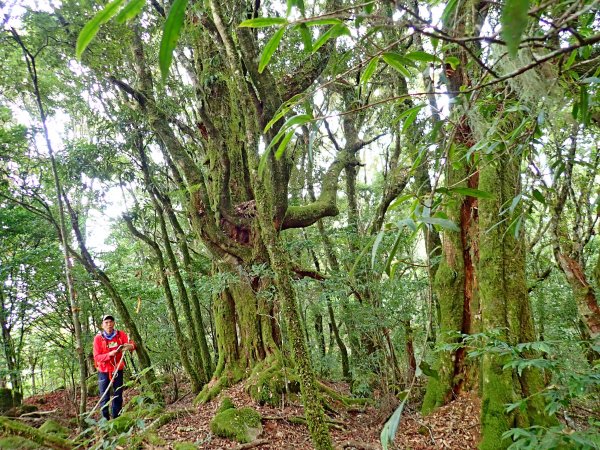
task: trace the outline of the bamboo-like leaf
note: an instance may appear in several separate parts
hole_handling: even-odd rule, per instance
[[[279,17],[259,17],[257,18],[249,19],[242,22],[237,27],[260,28],[265,27],[269,27],[275,25],[284,25],[288,23],[287,19]]]
[[[546,204],[546,202],[545,198],[542,193],[538,190],[537,189],[533,189],[532,194],[534,198],[535,199],[539,202],[543,204]]]
[[[305,52],[312,52],[312,37],[310,32],[306,24],[305,23],[301,23],[295,27],[299,32],[301,36],[304,47]]]
[[[506,43],[508,52],[512,57],[516,56],[524,32],[528,23],[528,15],[530,0],[506,0],[501,15],[501,36]]]
[[[367,84],[370,79],[374,73],[376,69],[379,62],[379,57],[376,57],[371,59],[365,68],[360,78],[360,83],[364,85]]]
[[[79,34],[76,45],[76,57],[79,59],[84,51],[97,33],[101,25],[109,21],[119,10],[124,0],[114,0],[108,4],[89,21],[88,21]]]
[[[287,145],[293,136],[295,131],[293,129],[288,132],[282,140],[275,154],[276,159],[279,160],[282,156],[287,146]]]
[[[410,108],[404,111],[397,116],[394,120],[394,125],[398,123],[400,121],[404,119],[416,110],[417,112],[421,109],[427,105],[423,103]]]
[[[386,63],[392,67],[405,77],[410,79],[411,75],[405,66],[403,62],[404,58],[400,55],[396,53],[391,52],[383,53],[382,57]]]
[[[513,213],[520,201],[522,196],[522,194],[518,194],[518,195],[514,197],[509,208],[509,210],[510,214],[514,214]]]
[[[308,20],[304,23],[308,26],[334,25],[341,24],[343,23],[340,19],[330,18],[323,18],[325,19],[320,19]]]
[[[371,268],[373,269],[375,265],[375,262],[377,254],[378,248],[384,236],[385,232],[384,230],[381,230],[377,235],[374,243],[372,248],[371,263]]]
[[[262,73],[269,62],[276,49],[277,49],[285,31],[287,27],[284,25],[274,34],[268,42],[263,50],[259,63],[258,72]]]
[[[459,187],[449,189],[449,192],[454,192],[462,195],[476,198],[489,199],[494,199],[495,197],[493,194],[488,192],[473,188]]]
[[[121,10],[115,19],[119,23],[124,23],[130,20],[139,14],[143,8],[145,4],[146,0],[130,0],[128,4]]]
[[[346,25],[342,23],[338,23],[334,25],[317,40],[313,46],[312,52],[314,53],[328,41],[328,40],[336,38],[342,35],[350,35],[350,32]]]
[[[265,150],[265,153],[268,153],[272,147],[278,143],[279,141],[290,128],[305,124],[314,118],[310,115],[306,114],[300,114],[302,115],[297,115],[287,120]]]
[[[380,436],[380,441],[384,450],[389,450],[389,445],[393,443],[402,414],[406,402],[406,398],[398,407],[394,412],[388,421],[387,421],[382,429]]]
[[[446,229],[458,232],[460,229],[452,220],[435,217],[421,217],[420,220],[425,223],[439,226]]]
[[[397,208],[403,203],[407,200],[413,197],[413,194],[407,194],[397,198],[396,199],[389,207],[388,210],[391,211]]]
[[[449,22],[449,20],[457,6],[458,0],[449,0],[441,16],[442,23],[446,26]]]
[[[423,51],[414,51],[408,53],[404,55],[405,57],[414,61],[425,62],[441,62],[440,58],[434,55],[427,53]]]
[[[274,116],[267,124],[264,129],[265,133],[277,122],[284,116],[288,113],[291,108],[297,101],[303,97],[303,94],[297,94],[291,98],[284,103],[280,107]]]
[[[166,80],[172,60],[172,55],[177,43],[184,23],[185,15],[185,11],[187,6],[188,0],[174,0],[169,11],[167,18],[164,25],[160,46],[159,55],[159,65],[163,80]]]
[[[402,132],[402,133],[406,133],[406,132],[414,122],[415,121],[420,109],[411,108],[412,110],[406,117],[406,118],[403,125]]]

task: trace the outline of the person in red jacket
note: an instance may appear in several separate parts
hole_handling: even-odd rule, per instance
[[[94,360],[98,371],[99,389],[101,397],[100,403],[103,417],[110,421],[109,407],[108,403],[111,398],[110,389],[111,385],[113,390],[111,406],[112,418],[118,417],[121,411],[123,400],[122,386],[123,384],[123,370],[125,366],[124,355],[123,351],[133,351],[136,345],[129,338],[125,332],[115,329],[115,321],[113,315],[106,315],[102,317],[102,332],[95,336],[93,347]]]

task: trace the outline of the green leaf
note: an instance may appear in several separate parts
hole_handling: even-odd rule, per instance
[[[406,78],[410,78],[411,74],[405,66],[404,63],[405,58],[400,55],[396,53],[391,52],[383,53],[382,57],[386,63],[395,69]]]
[[[578,52],[577,50],[573,50],[569,56],[569,57],[563,67],[563,70],[567,70],[572,66],[576,59],[578,54]]]
[[[513,57],[517,55],[522,36],[528,24],[528,15],[530,0],[506,0],[501,15],[501,36],[507,44],[508,53]]]
[[[124,0],[114,0],[108,4],[89,21],[88,21],[79,34],[76,45],[76,56],[79,60],[83,52],[97,33],[101,25],[109,21],[118,11]]]
[[[279,45],[287,26],[284,25],[273,35],[266,45],[262,52],[260,60],[258,69],[259,73],[262,73],[269,62],[272,56]]]
[[[546,204],[546,202],[545,198],[542,193],[538,190],[537,189],[533,189],[532,194],[534,198],[535,199],[539,202],[543,204]]]
[[[458,187],[449,189],[449,192],[455,192],[462,195],[477,198],[489,199],[493,199],[496,197],[492,193],[472,188]]]
[[[442,24],[447,25],[451,16],[456,8],[458,1],[459,0],[449,0],[441,16]]]
[[[304,124],[308,122],[314,118],[310,115],[306,114],[300,114],[302,115],[297,115],[287,120],[265,150],[265,153],[268,153],[273,146],[283,137],[287,130],[293,127]]]
[[[460,229],[454,222],[448,219],[444,219],[436,217],[420,217],[420,221],[428,224],[437,225],[445,229],[458,232]]]
[[[413,194],[407,194],[397,198],[389,207],[388,210],[391,211],[397,208],[408,199],[413,198]]]
[[[304,50],[307,52],[312,52],[312,36],[306,24],[302,23],[294,27],[294,29],[298,30],[301,36],[302,41],[304,46]]]
[[[159,54],[159,66],[161,71],[162,79],[166,80],[172,60],[172,54],[177,44],[184,21],[185,17],[185,11],[187,6],[188,0],[174,0],[164,25],[162,38],[161,40]]]
[[[426,106],[427,105],[423,103],[410,108],[406,110],[401,113],[395,118],[393,123],[394,125],[405,118],[410,115],[415,111],[417,111],[417,114],[419,110]]]
[[[523,194],[519,194],[513,198],[510,206],[509,209],[510,214],[512,214],[519,203],[521,199],[522,195]]]
[[[328,40],[336,38],[342,35],[350,35],[350,32],[346,25],[342,23],[338,23],[333,26],[318,39],[314,45],[312,52],[314,53],[328,41]]]
[[[293,129],[288,132],[282,140],[275,154],[275,158],[278,160],[281,158],[287,146],[287,145],[293,136],[295,131]]]
[[[267,124],[264,129],[265,133],[277,122],[284,116],[288,113],[292,106],[298,102],[303,96],[302,92],[301,94],[297,94],[291,98],[281,105],[279,109],[271,120]]]
[[[434,55],[421,51],[414,51],[408,53],[404,55],[405,57],[414,61],[425,62],[441,62],[441,59]]]
[[[374,268],[375,264],[375,260],[377,255],[378,248],[384,236],[385,232],[385,231],[381,230],[377,235],[375,241],[373,245],[371,259],[371,268]]]
[[[344,23],[341,20],[332,18],[327,18],[323,19],[320,19],[308,20],[304,23],[308,26],[334,25],[340,24]]]
[[[279,17],[260,17],[246,20],[240,23],[238,26],[239,27],[257,28],[268,27],[275,25],[284,25],[288,23],[287,19]]]
[[[448,56],[444,58],[445,63],[450,64],[450,65],[453,70],[457,70],[456,69],[460,63],[460,61],[458,57],[452,56]]]
[[[121,10],[115,19],[119,23],[124,23],[130,20],[139,14],[143,8],[145,4],[146,0],[130,0],[128,4]]]
[[[590,118],[589,103],[589,94],[586,85],[580,85],[580,95],[578,111],[578,118],[581,123],[585,125],[589,125]]]
[[[366,85],[371,78],[375,71],[379,62],[379,57],[376,57],[371,59],[365,68],[362,74],[361,73],[360,82],[361,84]]]
[[[402,130],[402,133],[406,133],[406,132],[410,127],[413,123],[415,121],[420,109],[410,108],[413,110],[407,116],[404,122]]]
[[[389,445],[393,443],[401,417],[406,402],[406,398],[398,407],[394,412],[388,421],[387,421],[382,429],[380,436],[380,441],[384,450],[389,450]]]

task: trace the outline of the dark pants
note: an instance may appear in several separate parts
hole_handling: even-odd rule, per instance
[[[113,383],[111,387],[112,394],[106,390],[110,384],[109,373],[105,372],[99,372],[98,374],[100,395],[102,395],[101,402],[101,409],[103,417],[110,421],[109,407],[108,404],[111,399],[112,418],[118,417],[121,411],[123,403],[123,395],[122,391],[123,381],[123,371],[117,371],[113,377]]]

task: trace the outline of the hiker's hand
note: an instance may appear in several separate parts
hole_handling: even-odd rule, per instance
[[[124,344],[123,346],[123,350],[127,350],[132,351],[134,347],[132,344]]]
[[[108,354],[110,357],[114,357],[117,354],[118,350],[113,350],[108,353]]]

